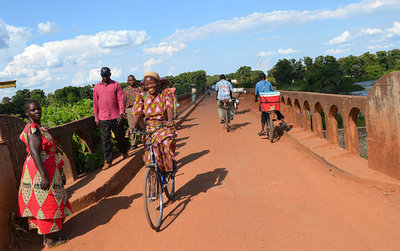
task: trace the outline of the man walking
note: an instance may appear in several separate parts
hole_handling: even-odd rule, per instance
[[[129,85],[125,88],[123,90],[125,113],[128,123],[130,129],[132,126],[133,120],[132,107],[133,107],[136,96],[136,95],[140,95],[140,91],[136,87],[136,80],[134,76],[133,75],[129,75],[128,77],[128,81]],[[140,136],[136,134],[132,134],[130,135],[131,141],[131,146],[129,150],[133,150],[137,148],[138,148],[137,143]],[[139,130],[143,130],[143,118],[141,118],[138,123],[137,127]],[[128,135],[124,136],[128,138]]]
[[[103,167],[104,171],[112,166],[112,154],[111,131],[113,131],[117,141],[117,146],[125,159],[127,156],[127,148],[124,136],[123,120],[124,110],[125,112],[123,94],[119,83],[110,79],[111,75],[111,70],[107,67],[102,67],[100,74],[103,80],[95,85],[93,93],[93,98],[94,114],[96,125],[99,126],[102,132],[102,145],[104,153],[105,163]]]

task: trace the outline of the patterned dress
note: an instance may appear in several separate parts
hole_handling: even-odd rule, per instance
[[[173,99],[171,93],[168,91],[163,91],[155,96],[151,95],[146,92],[136,96],[135,103],[132,109],[133,116],[140,116],[144,115],[146,127],[146,131],[152,131],[158,126],[167,123],[167,109],[173,108]],[[158,164],[161,171],[173,171],[173,161],[175,158],[175,153],[176,143],[175,138],[177,134],[175,127],[163,127],[153,134],[152,139],[153,139],[154,153]],[[145,165],[150,165],[150,154],[149,149],[145,149],[144,156]],[[148,141],[148,137],[144,140]]]
[[[18,197],[18,210],[17,215],[20,217],[28,217],[29,229],[38,229],[38,234],[46,234],[56,232],[62,229],[62,222],[65,217],[72,214],[72,211],[62,179],[62,169],[65,163],[56,155],[56,151],[52,136],[49,134],[48,129],[35,123],[28,123],[21,134],[20,139],[24,142],[27,147],[27,156],[23,168]],[[41,190],[41,176],[30,153],[27,137],[40,129],[42,143],[41,148],[40,157],[50,181],[50,190]]]

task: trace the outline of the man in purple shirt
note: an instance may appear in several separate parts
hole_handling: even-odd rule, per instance
[[[94,114],[96,125],[99,126],[102,132],[103,149],[105,161],[103,168],[103,170],[110,168],[112,165],[112,154],[111,131],[113,131],[117,141],[117,145],[123,156],[125,159],[127,156],[127,147],[124,136],[123,117],[125,111],[123,94],[119,83],[110,79],[111,73],[110,69],[107,67],[103,67],[100,74],[103,80],[96,84],[93,91],[93,100]]]

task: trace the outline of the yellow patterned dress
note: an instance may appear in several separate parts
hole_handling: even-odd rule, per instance
[[[144,117],[147,131],[152,131],[158,126],[166,123],[167,119],[167,109],[173,109],[173,99],[169,91],[163,91],[155,96],[145,93],[137,94],[132,111],[133,115],[141,117],[143,115]],[[173,161],[175,158],[175,153],[176,143],[175,139],[177,134],[175,127],[163,127],[153,134],[152,139],[153,139],[154,153],[159,167],[161,171],[173,171]],[[145,149],[144,156],[143,158],[146,165],[150,165],[150,154],[149,149]],[[148,141],[148,137],[144,140]]]
[[[62,179],[62,169],[65,163],[57,156],[53,139],[48,130],[48,129],[35,123],[28,123],[21,134],[20,139],[24,142],[27,147],[27,156],[23,168],[18,197],[18,210],[17,215],[20,217],[28,217],[29,229],[38,229],[38,234],[46,234],[56,232],[62,229],[62,222],[65,217],[72,214],[72,211]],[[50,190],[41,190],[41,176],[30,153],[28,142],[28,135],[35,133],[38,129],[41,134],[42,145],[40,154],[41,160],[46,170],[47,175],[50,181]]]

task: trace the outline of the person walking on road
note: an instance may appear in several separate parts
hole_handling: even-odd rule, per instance
[[[125,88],[123,90],[124,102],[125,112],[125,116],[128,122],[129,127],[131,127],[133,122],[133,118],[132,109],[136,96],[136,95],[140,95],[140,91],[139,90],[136,86],[136,80],[134,76],[133,75],[129,75],[128,77],[128,81],[129,85]],[[131,134],[130,137],[131,141],[131,146],[129,150],[134,150],[138,148],[137,144],[140,136],[136,134]],[[140,118],[137,127],[139,130],[143,130],[143,118]],[[129,137],[130,136],[125,136],[125,137]]]
[[[104,153],[105,163],[103,167],[104,171],[112,166],[112,154],[111,131],[113,131],[117,141],[117,145],[124,158],[128,157],[127,152],[127,145],[125,140],[123,123],[125,110],[123,93],[119,83],[111,79],[111,70],[107,67],[102,67],[100,74],[103,80],[95,85],[93,93],[93,100],[94,114],[96,125],[99,126],[102,132],[102,145]]]
[[[234,115],[232,107],[232,100],[231,102],[233,88],[231,83],[226,80],[224,74],[220,74],[220,81],[216,83],[216,87],[215,88],[217,93],[216,98],[218,102],[217,103],[217,109],[221,120],[221,124],[225,123],[225,120],[223,110],[223,100],[229,100],[228,105],[229,105],[229,109],[230,119],[232,120],[234,119]]]
[[[266,76],[262,71],[259,75],[259,82],[256,84],[255,89],[255,98],[254,102],[258,102],[258,98],[261,92],[270,92],[274,91],[274,90],[271,83],[266,78]],[[267,113],[261,110],[261,102],[258,110],[262,112],[261,113],[261,130],[258,134],[259,136],[266,135],[265,127],[266,125],[267,117]],[[282,114],[279,110],[274,110],[275,114],[277,115],[277,119],[281,121],[284,128],[284,130],[289,131],[290,127],[286,124],[284,120],[284,116]]]

